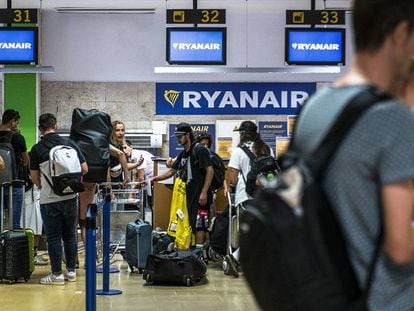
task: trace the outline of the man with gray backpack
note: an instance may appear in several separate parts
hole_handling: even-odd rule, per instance
[[[82,191],[81,177],[87,173],[88,169],[85,159],[78,147],[73,141],[66,140],[56,133],[57,127],[56,117],[52,114],[46,113],[39,116],[39,129],[42,135],[42,140],[32,147],[30,154],[30,169],[33,182],[40,190],[40,207],[47,240],[52,273],[40,279],[40,284],[51,285],[64,285],[66,280],[71,282],[76,281],[76,270],[75,272],[77,248],[76,231],[78,210],[77,205],[77,192]],[[63,242],[66,260],[66,272],[62,274],[62,239]]]
[[[19,175],[28,164],[29,160],[25,139],[18,131],[18,125],[20,120],[20,116],[19,112],[13,109],[8,109],[3,112],[2,121],[0,127],[0,155],[2,155],[5,162],[5,169],[0,174],[0,182],[9,182],[16,179],[21,179],[24,177]],[[13,225],[13,229],[16,229],[20,227],[20,222],[23,198],[24,196],[22,187],[15,185],[12,191]],[[4,199],[5,206],[8,206],[9,199],[8,198],[8,192],[7,190]]]

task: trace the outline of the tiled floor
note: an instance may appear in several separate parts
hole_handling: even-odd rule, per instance
[[[207,279],[192,287],[178,286],[147,286],[141,275],[129,272],[126,262],[122,261],[122,257],[117,255],[117,260],[112,266],[119,267],[120,273],[110,274],[110,288],[122,290],[123,294],[112,296],[97,296],[97,310],[181,310],[185,311],[194,310],[200,311],[243,310],[253,311],[258,309],[253,297],[245,282],[243,276],[237,279],[230,276],[225,276],[219,264],[212,263],[208,264]],[[49,266],[37,267],[28,283],[21,283],[10,285],[6,283],[0,285],[0,310],[28,310],[55,311],[63,310],[72,311],[85,310],[85,269],[78,269],[78,279],[76,283],[68,283],[64,286],[47,286],[38,284],[40,277],[49,272]],[[102,288],[101,275],[98,273],[98,289]]]

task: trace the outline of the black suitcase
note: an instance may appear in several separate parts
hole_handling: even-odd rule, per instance
[[[167,252],[160,254],[148,256],[146,266],[144,270],[143,277],[147,284],[158,283],[171,283],[182,284],[187,286],[191,286],[202,279],[205,275],[206,271],[206,265],[196,254],[190,251],[179,250],[174,252]]]
[[[12,192],[11,187],[12,183],[8,182],[1,185],[1,220],[0,233],[1,231],[0,240],[0,280],[4,279],[9,281],[9,283],[16,282],[20,279],[23,278],[26,283],[29,280],[34,266],[34,260],[32,248],[33,248],[33,231],[26,232],[25,229],[3,231],[4,191],[7,187],[9,191],[9,215],[10,226],[12,226],[12,214],[13,216],[11,201]],[[25,215],[24,197],[23,200],[23,207],[22,214]],[[18,182],[19,184],[23,183],[23,194],[24,192],[24,182]]]

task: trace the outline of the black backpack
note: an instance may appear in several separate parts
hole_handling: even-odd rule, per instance
[[[95,110],[88,110],[79,108],[73,109],[72,120],[72,124],[70,132],[70,139],[76,142],[85,158],[88,165],[88,172],[84,177],[84,182],[106,182],[110,156],[109,151],[109,145],[112,128],[111,119],[108,114]]]
[[[350,128],[369,107],[388,97],[384,94],[377,94],[374,88],[357,95],[347,106],[329,132],[311,155],[305,159],[296,151],[293,140],[288,150],[280,160],[282,172],[279,176],[277,185],[266,187],[260,190],[241,216],[240,235],[241,264],[247,280],[262,310],[294,310],[298,311],[335,310],[366,310],[366,302],[382,240],[382,221],[380,233],[377,239],[374,255],[370,264],[368,277],[363,288],[359,287],[349,258],[340,226],[333,210],[329,204],[321,184],[325,168]]]
[[[241,149],[247,154],[250,159],[250,170],[246,177],[241,171],[244,182],[246,186],[245,189],[247,193],[251,196],[253,196],[258,187],[258,179],[262,180],[263,179],[271,180],[277,176],[280,170],[278,163],[274,157],[270,155],[260,155],[256,156],[247,146],[242,146]]]

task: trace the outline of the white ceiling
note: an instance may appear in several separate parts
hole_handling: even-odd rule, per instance
[[[12,7],[17,8],[33,8],[54,9],[58,7],[95,8],[149,8],[164,7],[170,5],[182,5],[186,7],[193,4],[193,0],[12,0]],[[319,9],[326,7],[327,8],[350,8],[352,0],[316,0],[316,8]],[[206,4],[209,5],[216,3],[224,3],[221,1],[230,1],[235,2],[238,0],[198,0],[199,5],[201,6]],[[266,1],[275,1],[284,2],[287,4],[292,3],[293,0],[247,0],[248,2],[266,3]],[[305,7],[309,7],[311,0],[294,0],[296,4],[302,2]],[[0,0],[0,8],[7,8],[7,0]]]

